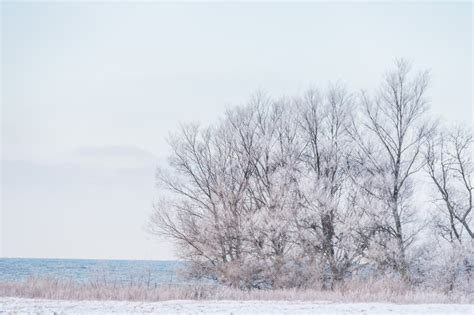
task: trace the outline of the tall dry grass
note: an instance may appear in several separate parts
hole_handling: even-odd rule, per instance
[[[410,287],[397,280],[368,280],[363,282],[351,281],[333,290],[303,289],[245,290],[206,284],[187,284],[183,285],[171,284],[153,286],[138,284],[121,284],[101,282],[80,283],[71,281],[41,278],[31,278],[20,282],[0,282],[0,296],[74,300],[116,300],[139,301],[190,300],[263,300],[314,301],[355,302],[383,302],[406,303],[474,303],[474,296],[468,293],[458,292],[444,293],[433,289],[429,290],[420,288]]]

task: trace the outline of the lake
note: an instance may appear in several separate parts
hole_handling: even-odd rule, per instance
[[[185,263],[178,261],[151,261],[129,260],[106,260],[84,259],[38,259],[16,258],[0,258],[0,281],[22,281],[31,277],[50,278],[65,280],[72,280],[81,282],[106,281],[112,283],[148,283],[152,285],[158,284],[175,283],[180,283],[184,281],[177,274],[177,270]]]

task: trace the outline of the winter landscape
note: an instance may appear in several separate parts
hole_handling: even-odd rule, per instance
[[[224,3],[115,2],[25,3],[2,1],[2,208],[0,212],[0,314],[34,313],[223,314],[474,314],[474,192],[472,80],[472,3]]]

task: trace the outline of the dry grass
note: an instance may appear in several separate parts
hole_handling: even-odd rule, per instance
[[[400,282],[392,280],[384,280],[347,283],[343,286],[333,291],[312,289],[292,289],[252,290],[248,291],[220,286],[191,284],[193,285],[166,285],[151,287],[144,285],[132,284],[122,285],[106,283],[80,283],[69,281],[60,281],[53,279],[46,279],[32,278],[22,282],[0,282],[0,296],[36,298],[73,300],[117,300],[140,301],[191,300],[270,300],[309,301],[324,300],[338,302],[383,302],[406,303],[474,303],[474,298],[472,294],[462,293],[453,293],[449,294],[420,288],[410,288]]]

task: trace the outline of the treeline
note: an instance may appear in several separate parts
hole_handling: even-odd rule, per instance
[[[185,125],[169,138],[171,153],[168,166],[160,167],[156,175],[163,197],[156,205],[151,220],[152,231],[171,238],[177,243],[179,256],[190,262],[190,271],[193,276],[216,279],[220,283],[242,288],[334,287],[351,277],[375,277],[395,276],[409,284],[442,286],[448,291],[458,288],[469,288],[474,260],[473,248],[474,230],[472,223],[472,131],[467,127],[453,126],[446,128],[429,117],[426,93],[429,81],[428,72],[413,72],[409,64],[402,60],[396,62],[394,69],[385,75],[379,87],[375,91],[355,93],[340,85],[333,85],[323,91],[314,89],[297,98],[272,99],[260,94],[252,98],[248,105],[231,108],[216,124],[204,128],[194,124]]]

